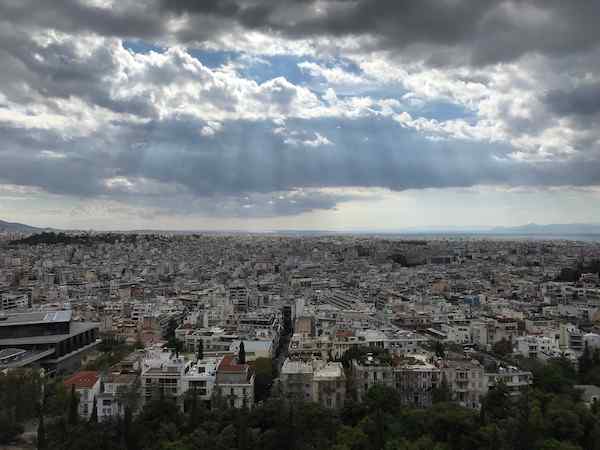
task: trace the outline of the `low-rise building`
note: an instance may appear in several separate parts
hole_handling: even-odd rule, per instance
[[[104,379],[102,379],[100,392],[97,395],[97,416],[99,421],[104,421],[116,417],[123,417],[125,413],[125,409],[129,402],[130,408],[135,408],[139,394],[138,386],[139,378],[137,374],[129,373],[108,374]]]
[[[231,355],[226,355],[221,360],[217,368],[216,383],[217,395],[222,399],[228,403],[230,407],[239,408],[245,407],[252,408],[254,401],[254,375],[253,371],[248,364],[243,363],[239,363],[235,357]]]
[[[81,418],[89,419],[93,410],[94,400],[98,395],[100,391],[100,377],[98,372],[94,371],[80,371],[65,380],[64,383],[65,387],[69,390],[74,389],[79,398],[78,405],[78,413]]]
[[[279,381],[283,394],[289,397],[318,403],[327,408],[335,409],[343,407],[346,399],[346,379],[342,364],[338,362],[326,362],[321,359],[302,360],[298,359],[294,360],[287,358],[284,363],[281,370]]]
[[[486,392],[486,386],[483,367],[477,360],[464,359],[459,360],[444,360],[441,365],[442,376],[446,381],[450,389],[453,400],[462,406],[469,408],[479,409],[481,405],[481,398]]]
[[[486,391],[493,389],[500,383],[501,383],[507,387],[511,396],[516,396],[520,395],[522,391],[530,386],[533,381],[533,376],[531,372],[521,370],[516,367],[511,366],[506,368],[500,367],[496,373],[485,373]]]

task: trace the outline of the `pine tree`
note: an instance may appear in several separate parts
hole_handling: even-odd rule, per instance
[[[241,364],[245,364],[246,362],[246,354],[244,344],[242,340],[240,343],[238,357],[238,363]]]
[[[91,423],[96,423],[98,422],[97,407],[97,402],[96,397],[94,397],[93,402],[92,410],[91,415],[89,421]]]
[[[38,418],[37,441],[37,450],[45,450],[47,447],[45,429],[43,412],[43,408],[41,404],[38,407]]]
[[[204,359],[204,346],[203,341],[202,339],[198,341],[197,348],[197,361]]]
[[[580,358],[579,359],[579,368],[580,378],[585,377],[592,368],[593,364],[592,357],[587,341],[585,344],[584,349]]]
[[[74,383],[71,386],[71,393],[69,401],[68,421],[69,425],[75,425],[78,420],[78,400],[76,396],[75,387]]]
[[[125,406],[123,421],[122,428],[122,434],[121,438],[125,448],[129,450],[133,448],[132,437],[132,430],[131,432],[132,424],[132,418],[131,409],[127,406]]]
[[[192,390],[192,395],[191,395],[189,412],[188,421],[188,426],[190,431],[194,429],[197,423],[198,419],[198,412],[197,391],[195,385]]]

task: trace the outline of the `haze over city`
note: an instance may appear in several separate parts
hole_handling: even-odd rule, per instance
[[[68,229],[248,229],[396,230],[414,227],[485,227],[559,223],[600,223],[599,113],[600,109],[598,3],[550,1],[264,1],[87,1],[65,0],[49,2],[0,1],[0,219],[38,226]]]

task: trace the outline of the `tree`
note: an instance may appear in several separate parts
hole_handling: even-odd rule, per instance
[[[587,341],[586,340],[582,354],[578,359],[579,365],[579,371],[580,377],[583,381],[588,373],[593,367],[592,355]]]
[[[203,341],[204,340],[200,339],[197,344],[197,361],[204,359],[204,346]]]
[[[446,377],[445,374],[442,374],[442,379],[440,385],[432,389],[432,403],[439,403],[448,402],[452,400],[452,395],[451,390]]]
[[[255,377],[255,397],[257,401],[265,400],[268,398],[270,389],[273,382],[273,366],[271,358],[258,358],[254,361]]]
[[[93,402],[91,415],[89,421],[91,423],[96,423],[98,422],[97,407],[97,400],[95,396],[94,397]]]
[[[360,428],[356,427],[343,426],[338,430],[336,439],[337,443],[336,450],[365,450],[369,448],[369,441],[368,437]]]
[[[501,356],[505,356],[511,354],[513,350],[513,346],[511,341],[503,337],[500,341],[496,342],[493,346],[493,351],[499,355]]]
[[[242,340],[240,343],[238,355],[238,363],[241,364],[245,364],[246,362],[246,354],[245,350],[244,343]]]
[[[75,386],[73,383],[71,386],[71,392],[69,401],[68,420],[69,425],[76,425],[78,420],[78,400],[77,395],[75,391]]]
[[[505,419],[511,415],[511,402],[509,390],[505,383],[499,382],[488,392],[483,401],[483,407],[486,417],[486,422],[493,423],[501,419]]]
[[[44,450],[47,448],[45,428],[43,410],[42,403],[38,407],[38,418],[37,441],[37,450]]]
[[[445,356],[445,349],[444,345],[442,341],[436,340],[434,346],[434,350],[437,357],[444,358]]]

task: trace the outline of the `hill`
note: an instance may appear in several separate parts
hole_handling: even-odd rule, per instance
[[[35,233],[43,231],[44,229],[31,226],[25,224],[9,222],[0,220],[0,232],[12,232],[31,233]]]

